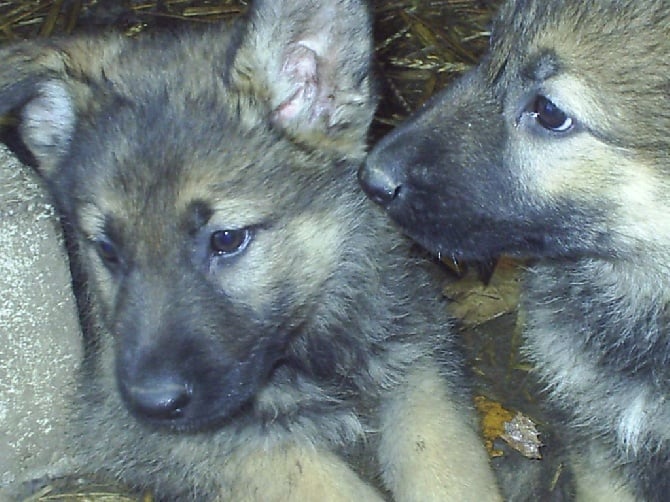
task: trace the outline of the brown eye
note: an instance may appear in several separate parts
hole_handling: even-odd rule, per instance
[[[219,256],[230,256],[238,253],[244,250],[250,241],[251,233],[249,229],[227,229],[213,232],[210,237],[210,246],[212,254]]]
[[[118,268],[121,262],[121,260],[115,245],[110,241],[104,238],[96,240],[94,243],[96,250],[100,258],[108,269],[112,270]]]
[[[537,121],[543,128],[556,132],[566,132],[573,127],[573,120],[550,100],[544,96],[538,96],[532,104],[532,111]]]

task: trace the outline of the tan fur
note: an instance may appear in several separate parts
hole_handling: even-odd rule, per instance
[[[233,488],[221,494],[220,501],[237,500],[244,502],[250,502],[262,500],[270,502],[321,500],[325,502],[344,502],[358,500],[380,502],[384,499],[379,492],[360,479],[347,463],[327,450],[318,450],[309,446],[277,445],[265,450],[253,452],[248,455],[233,455],[222,473],[223,479]]]
[[[601,0],[582,2],[575,0],[508,0],[493,23],[490,52],[479,65],[438,96],[414,118],[391,133],[373,149],[359,175],[365,190],[408,234],[434,253],[464,261],[484,262],[507,254],[529,261],[520,299],[524,322],[523,354],[532,362],[558,418],[561,438],[568,443],[579,501],[614,499],[664,502],[670,492],[670,403],[667,384],[670,379],[670,197],[669,144],[670,6],[667,1]],[[575,496],[568,480],[550,493],[541,493],[546,484],[529,468],[510,469],[504,486],[522,485],[506,492],[524,501]]]
[[[68,225],[88,341],[68,419],[68,449],[75,455],[76,469],[62,475],[101,477],[167,500],[322,501],[369,500],[499,500],[478,436],[461,359],[438,289],[442,274],[429,263],[417,259],[383,216],[370,206],[356,185],[355,172],[364,155],[366,132],[376,104],[370,80],[371,38],[367,7],[354,0],[311,0],[298,5],[288,0],[256,0],[240,24],[128,40],[115,36],[26,42],[0,50],[0,113],[15,111],[21,123],[19,130]]]
[[[497,492],[487,456],[482,448],[472,448],[479,440],[469,423],[465,422],[462,414],[455,412],[449,392],[435,365],[429,364],[416,368],[408,377],[407,385],[385,405],[382,426],[384,432],[380,446],[380,456],[384,469],[383,475],[396,494],[395,500],[409,502],[436,501],[495,501],[502,500]],[[444,458],[444,451],[453,451],[448,460]]]
[[[601,447],[595,447],[597,451],[593,451],[588,458],[574,458],[573,462],[575,474],[576,494],[577,500],[587,502],[635,502],[639,500],[626,488],[625,483],[620,473],[612,472],[610,466],[611,459],[607,459],[608,455]]]

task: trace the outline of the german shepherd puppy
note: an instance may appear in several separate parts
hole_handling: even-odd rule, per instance
[[[526,311],[525,351],[550,391],[553,402],[571,417],[564,430],[574,452],[577,492],[581,500],[667,500],[670,493],[670,217],[670,4],[665,1],[599,0],[591,2],[572,0],[516,0],[505,3],[493,27],[490,54],[473,70],[382,141],[370,155],[359,175],[364,188],[411,237],[435,253],[463,260],[487,260],[502,254],[534,259],[525,277],[522,308]]]
[[[366,131],[375,108],[370,75],[371,40],[368,11],[355,0],[255,1],[246,18],[232,27],[150,36],[135,41],[116,36],[21,43],[0,51],[0,113],[13,112],[20,117],[19,135],[48,184],[73,236],[75,269],[83,274],[89,336],[70,433],[79,463],[78,472],[109,477],[167,500],[342,500],[455,501],[500,499],[473,421],[458,356],[437,290],[426,285],[435,281],[433,264],[409,258],[409,243],[400,243],[385,216],[368,202],[357,186],[356,171],[364,156]]]

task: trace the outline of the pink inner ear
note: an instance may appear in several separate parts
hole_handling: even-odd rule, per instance
[[[313,107],[318,95],[318,87],[319,83],[316,53],[301,42],[291,45],[287,52],[285,62],[281,70],[281,78],[287,84],[288,96],[276,109],[275,114],[276,119],[280,121],[290,120]]]

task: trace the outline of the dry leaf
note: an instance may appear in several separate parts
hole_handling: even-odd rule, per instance
[[[540,447],[543,445],[539,438],[539,433],[534,422],[526,416],[519,412],[515,413],[505,408],[500,403],[478,395],[475,399],[475,406],[481,418],[482,431],[487,449],[492,457],[503,456],[503,451],[494,449],[493,444],[495,440],[501,439],[512,448],[528,458],[533,459],[541,459]]]
[[[511,447],[526,457],[532,459],[541,459],[540,447],[543,445],[539,438],[539,433],[534,422],[529,418],[517,411],[515,416],[509,421],[504,424],[504,431],[500,437]]]
[[[487,285],[483,284],[474,273],[469,274],[462,279],[446,285],[443,291],[446,297],[451,300],[449,309],[452,314],[463,322],[466,327],[474,327],[516,310],[519,296],[518,264],[510,260],[501,259],[496,266],[490,281]]]

